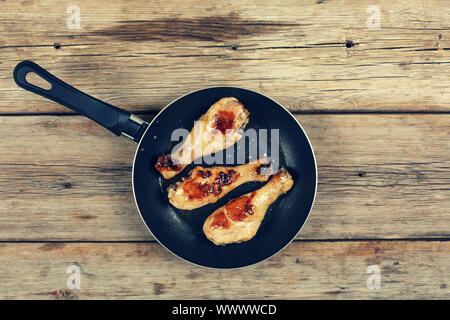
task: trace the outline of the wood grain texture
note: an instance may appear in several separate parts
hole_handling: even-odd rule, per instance
[[[0,113],[38,113],[69,112],[67,109],[18,88],[12,81],[12,69],[20,60],[33,59],[69,83],[109,103],[134,111],[158,110],[180,95],[206,86],[229,85],[245,87],[259,91],[270,96],[294,111],[409,111],[414,110],[449,111],[450,97],[448,73],[449,69],[450,31],[447,0],[423,0],[377,1],[381,11],[381,29],[368,29],[366,23],[368,6],[374,3],[370,0],[323,1],[311,0],[291,0],[280,3],[269,0],[255,2],[238,0],[218,1],[162,1],[97,1],[81,0],[76,3],[81,8],[81,29],[68,29],[66,22],[70,15],[66,10],[71,3],[54,0],[42,1],[20,1],[4,0],[0,4]]]
[[[262,1],[223,0],[112,1],[2,0],[0,8],[0,200],[0,299],[89,299],[93,298],[194,299],[274,298],[279,299],[372,299],[447,299],[449,292],[450,214],[450,79],[450,30],[447,0],[312,0]],[[70,110],[16,87],[11,77],[14,65],[25,59],[34,60],[72,85],[107,102],[138,113],[155,112],[186,92],[209,86],[226,85],[244,87],[264,93],[294,111],[313,143],[319,167],[319,187],[315,207],[297,239],[273,258],[250,268],[228,271],[204,269],[181,261],[155,242],[138,215],[131,192],[131,173],[135,144],[116,137],[89,120],[79,116],[65,116]],[[80,291],[66,289],[68,265],[79,265],[82,279]],[[366,268],[375,264],[381,267],[381,290],[368,290]],[[81,10],[81,29],[67,28],[67,6],[77,4]],[[367,29],[368,6],[375,4],[381,9],[381,29]]]
[[[299,239],[448,238],[450,218],[450,115],[416,115],[296,115],[311,139],[318,160],[319,185],[316,203]],[[42,241],[54,240],[91,241],[152,240],[140,218],[134,203],[131,186],[132,162],[136,145],[122,138],[118,138],[91,121],[80,116],[2,116],[0,120],[0,136],[5,137],[0,143],[0,240],[7,241],[25,240]]]
[[[294,242],[278,255],[257,265],[237,270],[217,270],[201,268],[180,260],[156,243],[44,243],[35,244],[17,243],[0,244],[0,275],[2,282],[0,289],[0,298],[5,299],[133,299],[311,299],[407,299],[445,299],[450,292],[448,283],[450,242],[410,242],[404,241],[382,242],[363,242]],[[70,265],[79,265],[81,272],[81,289],[67,290],[66,281],[69,276],[66,271]],[[379,290],[368,290],[367,285],[369,265],[379,265],[382,285]]]

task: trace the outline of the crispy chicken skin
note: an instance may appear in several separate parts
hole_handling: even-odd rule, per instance
[[[215,167],[205,168],[198,166],[193,169],[186,178],[181,181],[171,185],[168,189],[168,194],[169,202],[178,209],[191,210],[216,202],[230,191],[247,182],[254,181],[267,181],[270,176],[274,174],[273,168],[265,157],[249,163],[233,167]]]
[[[203,232],[210,241],[217,245],[222,245],[247,241],[253,238],[257,232],[264,217],[269,207],[278,197],[291,189],[294,183],[292,178],[286,169],[281,168],[277,174],[272,177],[270,181],[261,188],[257,190],[234,199],[212,213],[206,220],[203,227]]]
[[[209,109],[195,124],[193,128],[179,149],[169,155],[163,155],[158,158],[155,167],[162,175],[165,179],[169,179],[175,176],[196,159],[216,152],[227,148],[233,145],[242,137],[242,133],[240,129],[244,129],[249,119],[249,113],[239,101],[234,96],[221,99],[212,105]]]

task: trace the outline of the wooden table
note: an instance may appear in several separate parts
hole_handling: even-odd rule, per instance
[[[71,1],[1,0],[0,5],[0,275],[0,298],[53,299],[128,298],[162,299],[253,298],[299,299],[420,298],[449,298],[450,289],[450,79],[450,43],[449,4],[447,0],[359,1],[355,0],[229,1],[153,1],[85,0]],[[14,65],[30,58],[76,87],[114,105],[128,109],[148,120],[173,99],[190,91],[208,86],[225,85],[242,86],[271,96],[293,112],[310,137],[318,159],[319,183],[316,202],[308,221],[296,239],[282,253],[253,267],[223,272],[194,266],[173,256],[153,239],[139,217],[132,195],[131,170],[135,144],[116,137],[93,122],[58,105],[18,88],[11,79]],[[67,287],[68,266],[79,266],[81,275],[80,289]],[[370,285],[372,265],[380,267],[380,289]],[[80,29],[68,29],[76,25],[70,5],[80,7]],[[373,28],[376,21],[374,2],[379,7],[381,28]]]

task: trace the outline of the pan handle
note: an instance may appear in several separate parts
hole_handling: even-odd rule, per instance
[[[101,101],[89,95],[84,93],[62,81],[32,61],[22,61],[15,67],[13,75],[14,79],[18,86],[61,104],[93,120],[117,135],[122,135],[127,137],[138,143],[148,125],[149,124],[127,111]],[[26,80],[27,73],[34,73],[51,84],[51,88],[47,90],[32,84]]]

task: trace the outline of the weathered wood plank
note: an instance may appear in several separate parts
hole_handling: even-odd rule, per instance
[[[299,237],[305,239],[341,239],[449,237],[450,179],[450,115],[301,115],[297,116],[309,135],[316,153],[319,169],[319,187],[316,202],[311,215]],[[148,240],[152,239],[142,222],[135,207],[131,189],[131,167],[136,144],[115,136],[91,121],[80,116],[2,116],[0,120],[0,165],[0,240],[94,240]]]
[[[381,242],[293,242],[279,254],[264,262],[244,269],[220,271],[198,267],[178,259],[156,243],[16,243],[0,244],[0,277],[2,281],[0,288],[0,299],[109,299],[113,298],[166,299],[341,299],[430,299],[447,298],[450,293],[448,279],[450,268],[450,242],[431,242],[385,241]],[[81,272],[80,289],[67,290],[66,283],[69,274],[65,272],[70,265],[77,265]],[[371,290],[367,289],[367,266],[378,265],[380,269],[380,289]]]
[[[450,95],[448,78],[450,38],[446,0],[414,1],[377,1],[381,14],[381,29],[368,29],[366,23],[368,6],[374,3],[370,0],[333,1],[297,0],[285,1],[281,4],[270,0],[244,3],[240,0],[222,1],[152,1],[139,0],[127,1],[76,1],[81,10],[81,29],[67,29],[68,3],[54,0],[42,2],[5,0],[0,5],[0,113],[29,113],[68,112],[64,108],[20,89],[13,82],[11,75],[14,65],[21,60],[32,58],[70,83],[105,101],[132,110],[157,110],[182,94],[207,86],[228,85],[241,86],[260,91],[274,98],[292,110],[449,110]]]

